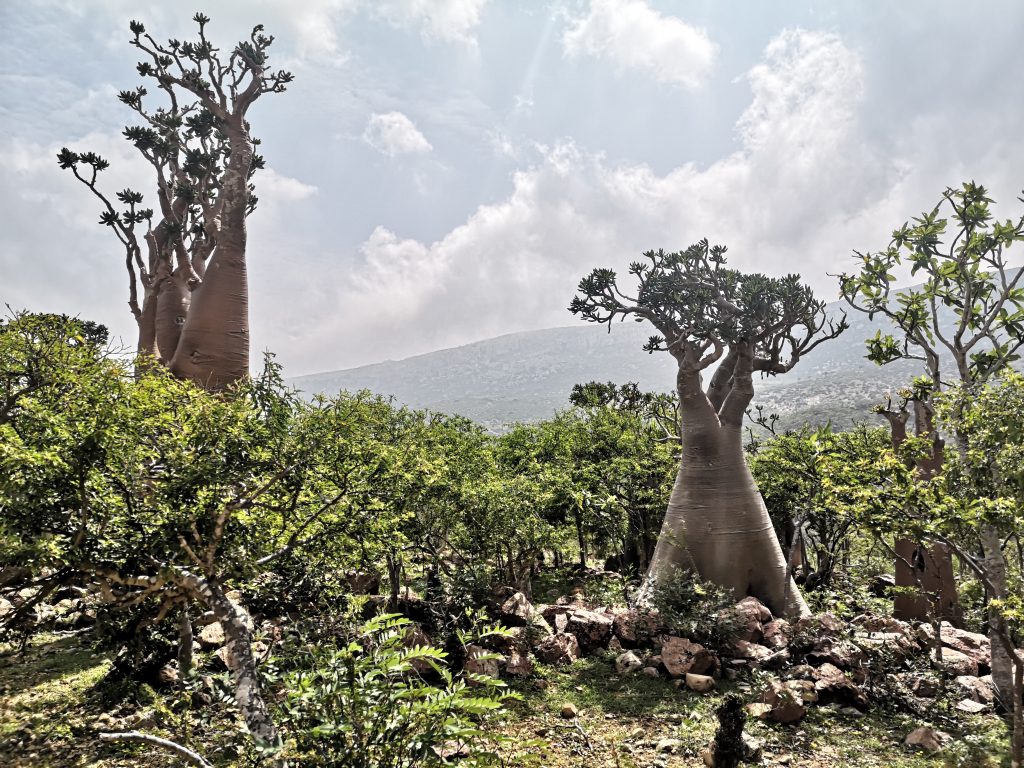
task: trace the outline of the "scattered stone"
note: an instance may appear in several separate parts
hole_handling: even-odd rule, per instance
[[[504,658],[504,670],[507,675],[514,677],[528,677],[533,673],[532,660],[527,653],[514,649]]]
[[[784,619],[776,619],[763,626],[763,644],[771,649],[778,650],[785,648],[789,643],[792,633],[792,628],[789,622]]]
[[[930,658],[934,666],[951,676],[977,676],[979,672],[979,667],[976,661],[971,656],[949,647],[943,647],[939,658],[937,649],[931,649]]]
[[[575,634],[559,633],[551,636],[542,641],[535,649],[536,655],[542,662],[555,665],[570,664],[576,661],[580,655],[580,647]]]
[[[940,635],[941,644],[971,658],[979,670],[986,671],[990,665],[991,655],[989,639],[984,634],[970,632],[954,627],[948,622],[941,622]],[[929,647],[933,647],[935,638],[934,628],[929,624],[922,624],[916,630],[918,639]],[[962,673],[977,675],[978,671],[973,673]]]
[[[971,714],[978,714],[989,709],[988,705],[979,702],[972,699],[963,699],[955,705],[955,709]]]
[[[934,753],[939,751],[952,741],[952,737],[947,733],[926,726],[922,726],[912,731],[905,739],[904,744],[909,747],[922,750],[928,753]]]
[[[467,656],[464,666],[464,670],[469,673],[483,675],[491,677],[497,677],[499,673],[499,668],[498,659],[493,658],[494,654],[479,645],[471,644],[466,646]]]
[[[806,704],[809,703],[814,703],[818,701],[818,695],[814,680],[797,679],[795,680],[789,680],[785,682],[785,686],[794,693],[799,695],[802,702]]]
[[[208,650],[222,646],[225,642],[225,634],[220,622],[214,622],[204,627],[199,633],[197,639],[202,649]]]
[[[560,716],[564,719],[574,719],[578,717],[578,710],[576,706],[571,703],[564,703],[560,710]]]
[[[656,667],[645,667],[642,671],[643,674],[649,677],[657,679],[660,678],[660,673]]]
[[[829,663],[841,669],[850,669],[861,665],[864,660],[864,652],[855,644],[847,640],[829,636],[824,636],[815,641],[811,651],[807,655],[809,661],[813,664]]]
[[[683,743],[680,739],[670,738],[663,738],[656,743],[656,751],[659,753],[675,754],[682,747]]]
[[[165,665],[157,672],[157,678],[160,683],[168,686],[173,685],[178,682],[179,677],[177,669],[169,665]]]
[[[908,691],[919,698],[932,699],[936,697],[940,690],[940,681],[938,677],[930,673],[905,672],[895,674],[894,677],[897,681],[906,687]]]
[[[735,641],[731,649],[731,653],[738,658],[750,660],[756,662],[764,661],[773,655],[773,651],[766,647],[743,639]]]
[[[781,680],[773,679],[768,682],[768,686],[761,695],[760,706],[754,705],[748,705],[749,711],[756,717],[763,719],[769,719],[783,724],[795,722],[803,717],[807,712],[799,693],[784,685]]]
[[[615,663],[616,671],[619,675],[631,675],[637,673],[643,668],[643,664],[637,655],[630,650],[618,656]]]
[[[534,607],[522,592],[515,592],[500,605],[499,618],[506,624],[513,626],[527,626],[537,613]]]
[[[616,614],[613,620],[613,630],[616,637],[626,646],[635,647],[648,643],[657,635],[660,628],[660,623],[656,612],[649,610],[629,610]]]
[[[693,691],[700,693],[705,693],[715,689],[715,682],[714,678],[710,676],[691,673],[686,673],[685,678],[686,687]]]
[[[955,678],[954,685],[961,695],[976,702],[983,704],[992,704],[995,700],[995,690],[991,680],[991,675],[984,678],[964,675]]]
[[[582,652],[586,654],[606,645],[611,635],[613,623],[613,619],[606,614],[584,608],[575,608],[567,616],[567,630],[576,636]]]
[[[704,674],[712,673],[720,668],[720,664],[716,655],[699,644],[684,638],[672,636],[667,636],[662,638],[660,657],[662,665],[672,678],[683,678],[687,673]]]
[[[814,670],[815,688],[819,698],[824,703],[837,702],[865,709],[868,705],[867,695],[837,667],[829,663],[826,663]]]
[[[740,639],[754,643],[759,642],[763,636],[763,624],[772,621],[772,615],[768,608],[754,597],[746,597],[730,609],[725,609],[740,617],[742,629]],[[727,618],[721,614],[720,618]]]

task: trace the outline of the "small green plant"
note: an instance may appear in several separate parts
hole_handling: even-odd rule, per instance
[[[656,582],[651,593],[651,604],[658,612],[660,619],[671,632],[706,645],[719,646],[728,644],[735,640],[745,626],[745,620],[734,608],[735,600],[730,591],[702,579],[696,574],[678,567]]]
[[[292,736],[285,755],[294,765],[348,768],[371,765],[386,768],[442,765],[446,757],[459,755],[463,766],[491,765],[497,758],[493,749],[497,740],[482,728],[486,720],[499,712],[506,701],[515,697],[498,678],[464,671],[458,678],[445,666],[446,653],[428,645],[408,645],[406,639],[413,622],[396,614],[381,614],[363,624],[345,646],[315,656],[311,669],[292,673],[284,682],[289,693],[282,705],[282,722]],[[501,628],[490,628],[474,635],[473,640],[505,632]],[[492,655],[477,659],[498,658]]]

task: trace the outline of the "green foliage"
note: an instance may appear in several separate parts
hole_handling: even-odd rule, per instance
[[[946,189],[938,205],[894,231],[888,249],[874,253],[858,253],[860,272],[839,275],[842,296],[851,306],[870,315],[883,314],[898,331],[897,336],[879,333],[868,341],[868,357],[879,365],[909,357],[923,360],[933,381],[943,383],[943,356],[951,356],[956,378],[966,383],[981,381],[1017,360],[1019,350],[1024,341],[1024,291],[1020,269],[1006,267],[1006,250],[1015,243],[1024,241],[1024,217],[1001,222],[993,218],[986,189],[968,181],[958,189]],[[910,266],[912,276],[923,275],[925,284],[918,288],[896,290],[895,284],[899,267]]]
[[[310,669],[297,672],[284,679],[288,694],[281,707],[283,721],[295,738],[287,756],[299,765],[351,768],[371,765],[383,768],[442,765],[444,750],[455,748],[466,755],[459,764],[484,766],[494,759],[493,738],[484,728],[486,722],[500,712],[503,704],[516,695],[506,691],[504,683],[489,676],[466,672],[457,679],[445,664],[447,654],[430,646],[408,645],[405,638],[412,622],[397,615],[380,615],[366,622],[348,643],[335,650],[320,649],[312,659]],[[496,629],[485,632],[483,636],[502,632]],[[437,682],[427,679],[431,671]]]
[[[758,273],[748,274],[726,267],[726,246],[711,246],[705,239],[682,251],[668,253],[663,250],[644,252],[642,261],[632,262],[628,271],[638,282],[635,296],[625,295],[614,270],[599,267],[579,282],[578,292],[569,305],[569,311],[588,321],[610,325],[615,319],[649,320],[659,332],[644,347],[647,352],[668,351],[680,359],[688,346],[697,350],[693,364],[712,348],[715,360],[722,355],[722,346],[749,346],[757,369],[779,374],[789,370],[797,360],[824,340],[835,337],[846,328],[845,317],[835,323],[826,316],[823,302],[816,300],[810,287],[801,283],[798,274],[775,279]]]
[[[856,517],[853,510],[863,489],[873,485],[877,478],[876,460],[890,446],[884,430],[862,427],[846,432],[835,432],[828,426],[813,430],[807,428],[778,435],[756,447],[750,459],[750,466],[766,504],[784,552],[798,548],[804,560],[797,575],[806,588],[812,590],[830,585],[841,554],[849,550],[856,532]]]
[[[657,610],[659,619],[673,633],[703,644],[718,647],[730,644],[745,629],[746,621],[734,608],[735,598],[730,591],[704,580],[682,568],[677,568],[654,584],[651,596],[651,606]]]

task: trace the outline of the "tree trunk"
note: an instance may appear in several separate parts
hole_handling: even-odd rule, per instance
[[[265,745],[277,744],[279,740],[277,729],[263,699],[255,659],[252,650],[251,618],[245,609],[228,598],[218,583],[180,569],[172,569],[171,578],[188,593],[190,597],[210,609],[224,631],[226,642],[226,663],[234,681],[236,702],[249,730],[258,742]]]
[[[193,293],[191,305],[170,368],[176,376],[189,379],[208,389],[220,391],[248,375],[249,361],[249,335],[246,248],[246,217],[248,197],[248,177],[253,154],[253,144],[243,127],[224,124],[229,137],[231,153],[220,193],[223,197],[220,226],[215,249],[206,268],[202,283]]]
[[[809,610],[787,569],[787,564],[764,503],[745,460],[740,423],[721,423],[707,403],[694,402],[697,396],[681,391],[682,460],[647,578],[649,584],[679,567],[695,570],[702,578],[732,591],[737,600],[750,595],[758,598],[777,616],[796,617],[809,615]]]
[[[179,638],[178,659],[179,673],[182,679],[188,677],[192,671],[193,657],[192,653],[193,635],[191,620],[188,609],[187,600],[181,610],[181,614],[179,618]]]
[[[251,619],[245,609],[229,599],[217,583],[208,584],[209,604],[225,633],[227,653],[227,664],[235,683],[235,699],[250,731],[257,740],[265,744],[275,744],[278,740],[278,733],[263,699],[256,669],[256,661],[252,651]]]
[[[993,684],[996,690],[997,698],[1004,709],[1011,713],[1015,711],[1013,662],[1001,636],[1008,632],[1005,622],[998,609],[990,606],[988,612],[988,633],[991,651],[991,669]],[[983,566],[986,576],[992,585],[994,594],[988,595],[990,599],[1003,600],[1008,597],[1008,590],[1005,560],[1002,554],[999,533],[993,526],[982,523],[980,533],[983,556]]]

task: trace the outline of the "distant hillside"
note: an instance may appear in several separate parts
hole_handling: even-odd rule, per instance
[[[568,395],[574,384],[591,380],[623,382],[634,381],[649,391],[670,391],[674,385],[675,362],[665,353],[650,355],[640,349],[651,332],[647,324],[625,323],[614,325],[610,334],[604,326],[581,325],[512,334],[404,359],[294,378],[289,381],[307,395],[364,389],[395,396],[396,400],[409,406],[463,415],[497,430],[512,422],[541,420],[568,406]],[[831,421],[837,426],[847,426],[859,420],[875,420],[867,411],[888,391],[904,385],[921,370],[914,362],[901,362],[880,368],[864,359],[864,341],[880,327],[858,312],[850,316],[851,328],[836,340],[822,345],[784,376],[756,381],[756,402],[783,417],[784,426]]]

